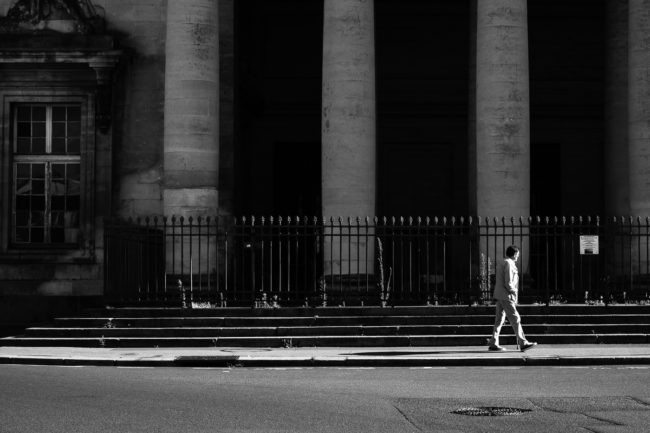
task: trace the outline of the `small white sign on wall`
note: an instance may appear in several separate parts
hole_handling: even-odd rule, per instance
[[[599,255],[599,240],[597,235],[580,235],[580,255]]]

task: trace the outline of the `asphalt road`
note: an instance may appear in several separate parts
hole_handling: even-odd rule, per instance
[[[0,432],[382,432],[549,432],[646,432],[650,423],[650,366],[574,367],[537,367],[371,368],[210,368],[139,368],[0,365]],[[482,407],[507,407],[529,411],[518,415],[502,416],[471,416],[453,413],[458,410]]]

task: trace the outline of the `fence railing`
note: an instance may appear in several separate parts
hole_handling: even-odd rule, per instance
[[[111,219],[105,221],[105,294],[112,300],[125,302],[164,301],[201,303],[219,306],[332,305],[417,305],[486,303],[490,301],[497,270],[508,245],[518,245],[520,251],[520,303],[599,303],[650,302],[650,220],[646,218],[614,218],[604,221],[597,217],[543,218],[329,218],[207,218],[147,217],[127,220]]]

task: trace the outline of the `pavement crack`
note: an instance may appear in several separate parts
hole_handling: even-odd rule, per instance
[[[575,413],[579,413],[588,418],[603,422],[614,426],[625,426],[625,424],[614,421],[601,417],[586,414],[586,413],[577,412]]]
[[[530,399],[526,399],[529,403],[539,410],[546,411],[554,413],[566,414],[568,412],[557,409],[546,407],[540,405],[535,403],[532,399],[528,398]]]
[[[627,396],[627,400],[628,399],[642,406],[650,408],[650,403],[647,402],[638,398],[631,396]]]
[[[406,421],[419,431],[423,431],[420,427],[413,422],[400,408],[395,405],[392,406],[402,415],[402,416]]]

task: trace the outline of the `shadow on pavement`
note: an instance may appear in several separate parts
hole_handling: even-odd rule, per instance
[[[343,353],[340,355],[365,356],[395,356],[418,355],[432,355],[455,354],[484,354],[491,353],[486,350],[476,350],[472,351],[466,350],[460,350],[456,351],[452,350],[447,350],[445,351],[401,351],[379,352],[367,352],[347,353]]]

